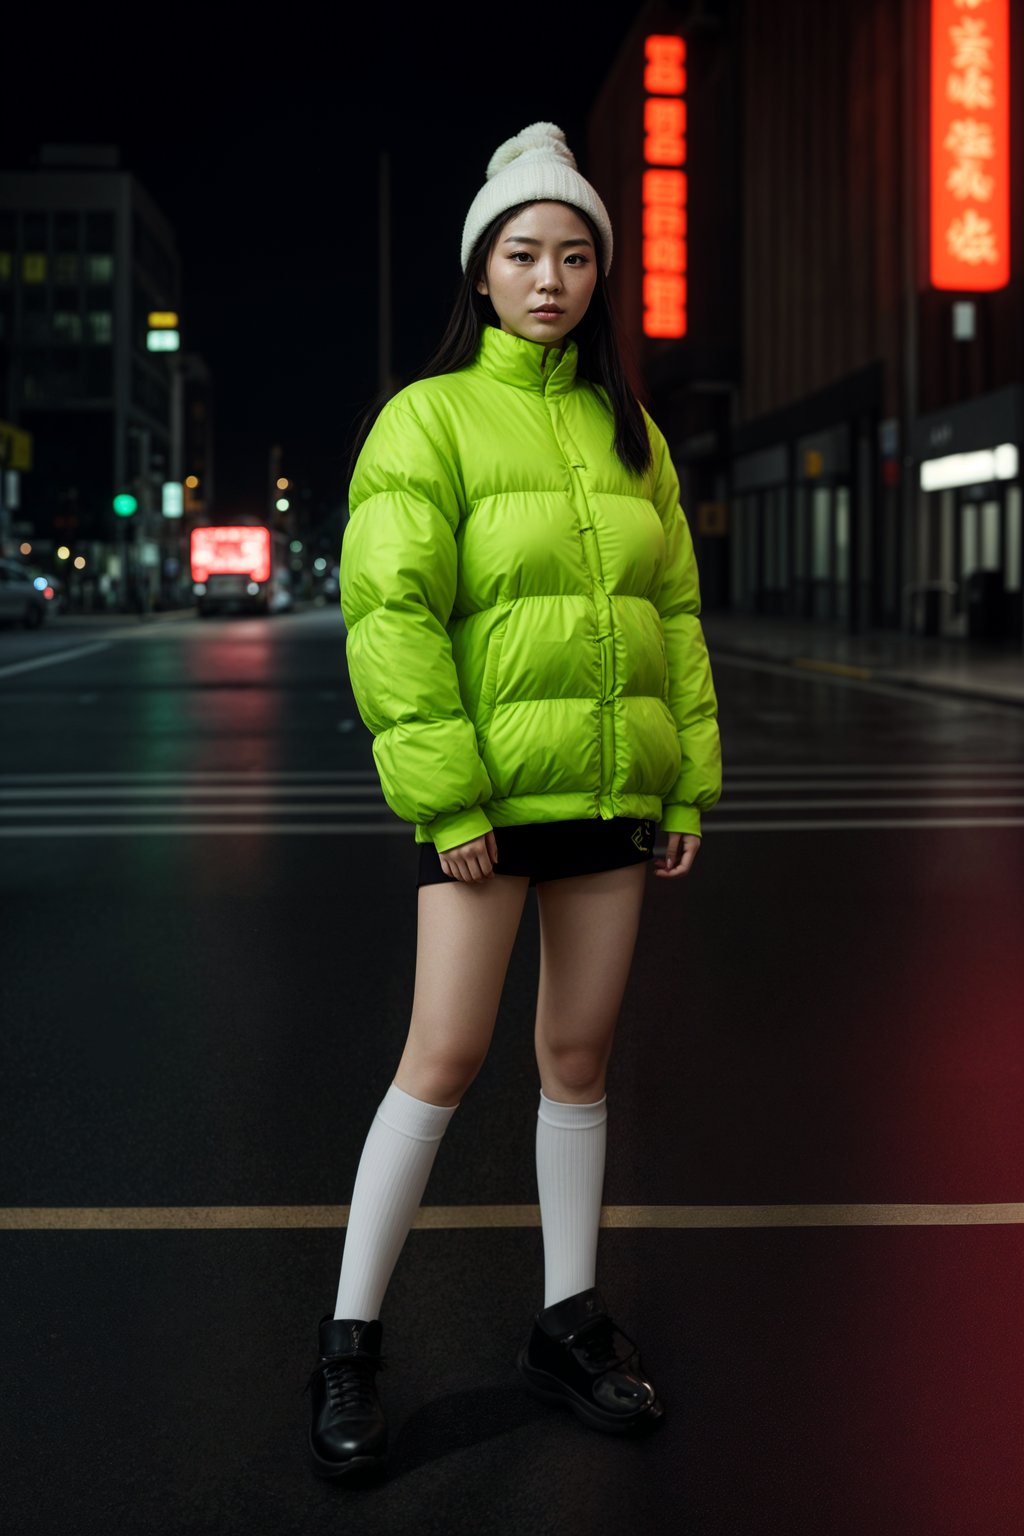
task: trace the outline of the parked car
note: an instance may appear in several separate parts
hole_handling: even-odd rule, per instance
[[[60,606],[56,587],[50,578],[14,561],[0,559],[0,621],[21,624],[28,628],[37,627]]]

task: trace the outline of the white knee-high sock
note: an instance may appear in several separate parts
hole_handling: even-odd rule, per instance
[[[605,1162],[607,1109],[606,1096],[591,1105],[549,1100],[541,1090],[536,1134],[536,1162],[542,1226],[545,1270],[545,1307],[594,1286]]]
[[[405,1093],[393,1081],[378,1108],[366,1139],[353,1188],[334,1317],[367,1321],[378,1317],[384,1294],[424,1192],[441,1139],[457,1106],[435,1106]]]

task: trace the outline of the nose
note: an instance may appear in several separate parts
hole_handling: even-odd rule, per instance
[[[558,292],[561,286],[559,269],[556,258],[550,258],[538,262],[536,278],[536,285],[539,291],[549,294]]]

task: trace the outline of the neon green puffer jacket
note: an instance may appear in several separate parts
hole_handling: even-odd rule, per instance
[[[613,450],[613,419],[603,396],[576,375],[577,347],[570,339],[561,351],[487,326],[470,367],[409,384],[386,403],[364,443],[352,480],[339,570],[350,682],[362,720],[374,735],[373,752],[385,798],[397,815],[416,824],[415,839],[446,851],[497,826],[597,817],[634,816],[658,820],[666,831],[700,832],[700,816],[720,795],[721,773],[716,697],[699,616],[698,576],[677,480],[663,436],[648,416],[654,468],[643,478],[630,474]]]

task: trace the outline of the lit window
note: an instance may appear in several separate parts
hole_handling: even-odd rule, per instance
[[[0,281],[7,282],[11,281],[13,266],[13,260],[11,251],[0,251]]]
[[[95,283],[104,283],[111,282],[113,278],[113,259],[112,255],[96,254],[90,254],[87,258],[87,273],[88,281]]]
[[[33,284],[45,282],[47,273],[47,258],[44,252],[31,252],[23,254],[22,263],[22,274],[24,282]]]
[[[81,317],[77,311],[55,311],[53,315],[53,331],[56,338],[71,342],[80,342],[82,334]]]
[[[110,311],[93,311],[88,313],[87,320],[89,331],[89,338],[93,343],[108,344],[112,341],[112,316]]]

